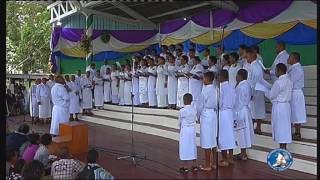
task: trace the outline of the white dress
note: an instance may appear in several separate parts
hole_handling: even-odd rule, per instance
[[[39,117],[39,106],[37,102],[36,93],[36,91],[37,85],[35,84],[31,86],[30,99],[30,116],[33,117]]]
[[[266,95],[270,100],[272,103],[271,126],[272,124],[272,136],[274,141],[278,143],[291,143],[292,141],[291,126],[291,122],[290,118],[291,114],[290,101],[292,96],[292,92],[293,84],[286,74],[285,74],[279,77],[274,83],[272,87],[270,92],[266,93]]]
[[[156,81],[157,77],[149,75],[148,80],[148,96],[149,106],[154,107],[152,106],[157,106],[157,102],[156,89]],[[150,73],[154,75],[158,74],[157,73],[157,67],[155,66],[151,67],[148,67],[148,73]]]
[[[228,71],[229,77],[229,83],[235,87],[237,83],[236,78],[237,73],[241,68],[239,64],[237,63],[232,65],[231,65]]]
[[[274,61],[271,67],[270,68],[270,76],[273,82],[274,82],[278,79],[277,78],[275,74],[276,65],[280,63],[282,63],[286,65],[287,65],[287,61],[289,57],[289,55],[286,50],[282,50],[284,51],[279,52]]]
[[[251,96],[251,89],[250,85],[247,80],[244,80],[240,82],[236,88],[236,99],[234,109],[234,113],[236,121],[241,121],[245,124],[244,128],[239,129],[235,129],[235,134],[236,144],[238,148],[247,148],[251,147],[252,144],[254,144],[254,137],[255,139],[253,124],[249,107],[248,106],[250,102]]]
[[[140,103],[148,103],[148,77],[143,76],[145,75],[147,71],[147,67],[142,67],[138,70],[139,76],[139,95]]]
[[[119,91],[119,87],[117,86],[118,82],[118,81],[117,77],[119,76],[119,72],[117,71],[113,71],[115,72],[111,72],[111,89],[112,97],[111,95],[112,101],[112,103],[115,104],[119,103],[119,99],[118,97]]]
[[[104,86],[103,89],[104,93],[103,91],[104,97],[104,102],[111,102],[111,75],[109,74],[105,74],[104,76],[103,74],[103,78],[104,84],[103,82]]]
[[[293,83],[292,98],[290,102],[291,108],[291,122],[295,124],[298,123],[306,123],[307,121],[306,113],[305,100],[303,92],[304,84],[304,72],[302,67],[300,63],[296,63],[289,68],[288,72],[288,76],[289,78]]]
[[[196,129],[195,127],[196,123],[197,115],[196,109],[195,109],[190,105],[186,105],[185,107],[180,110],[179,115],[180,139],[179,137],[179,156],[180,160],[193,160],[197,159],[197,155],[196,136]]]
[[[133,100],[133,104],[136,105],[140,105],[139,90],[139,76],[138,78],[137,73],[135,70],[133,77],[132,76],[133,85],[132,90],[133,88],[133,96],[134,94]]]
[[[50,89],[48,85],[42,83],[38,85],[37,84],[36,93],[37,102],[38,102],[42,103],[39,106],[39,118],[49,118],[51,117],[51,113],[50,109],[51,109],[50,103],[51,97]]]
[[[79,113],[80,111],[80,103],[79,99],[80,101],[79,95],[80,97],[80,87],[74,82],[71,81],[66,83],[68,87],[70,90],[69,94],[70,98],[70,104],[69,113],[72,114]]]
[[[175,65],[170,65],[169,63],[168,68],[168,104],[176,104],[177,102],[177,91],[178,81],[176,75],[176,73],[177,69]]]
[[[64,86],[64,85],[57,83],[56,82],[52,89],[52,100],[53,104],[52,117],[51,127],[50,130],[50,134],[55,135],[59,135],[59,125],[60,123],[64,123],[69,121],[69,114],[70,98],[69,94]]]
[[[93,90],[92,82],[90,78],[84,77],[86,78],[82,78],[81,83],[82,94],[81,92],[82,100],[82,109],[92,109],[93,105],[92,100],[92,88]]]
[[[120,77],[119,86],[119,92],[118,96],[119,100],[119,105],[124,105],[124,72],[119,72],[119,79]]]
[[[189,79],[186,77],[179,77],[178,80],[177,98],[177,107],[181,107],[180,108],[184,106],[183,99],[184,94],[188,93],[189,91]],[[190,65],[184,64],[186,65],[181,65],[178,70],[179,73],[183,73],[186,74],[190,71],[189,66]]]
[[[228,81],[227,81],[220,83],[220,91],[219,112],[219,131],[218,148],[221,150],[226,150],[233,149],[236,147],[234,134],[234,124],[233,109],[235,102],[236,95],[235,92],[235,88],[231,85],[230,85]]]
[[[94,103],[96,107],[103,107],[104,103],[103,86],[103,79],[100,77],[101,78],[95,77],[94,76],[93,80],[95,84],[94,89]]]
[[[132,103],[131,95],[132,89],[132,78],[128,75],[132,74],[129,72],[125,72],[124,75],[125,80],[124,87],[124,104],[127,105],[131,105]]]
[[[199,99],[196,104],[197,109],[198,113],[200,116],[200,144],[202,148],[206,149],[213,148],[217,146],[217,139],[216,141],[217,134],[217,129],[216,131],[217,123],[217,90],[213,84],[209,85],[204,85],[201,94],[199,95]]]
[[[160,66],[160,64],[157,68],[157,74],[156,87],[157,103],[157,107],[167,107],[167,98],[168,90],[166,86],[165,88],[166,78],[166,66],[164,65]]]
[[[190,72],[193,76],[192,75],[189,79],[189,92],[193,97],[193,102],[197,103],[196,102],[202,90],[202,86],[203,84],[201,79],[199,80],[191,77],[197,76],[198,77],[202,77],[203,75],[204,69],[202,65],[200,64],[198,64],[194,66],[193,67]]]

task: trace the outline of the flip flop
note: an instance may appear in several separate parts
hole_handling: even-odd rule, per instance
[[[199,171],[200,168],[197,166],[192,166],[191,169],[192,172],[196,172]]]
[[[203,171],[211,171],[213,169],[211,167],[207,167],[199,166],[200,170]]]
[[[188,173],[189,169],[188,171],[188,168],[182,167],[183,168],[179,168],[178,172],[179,170],[179,173],[184,174]]]

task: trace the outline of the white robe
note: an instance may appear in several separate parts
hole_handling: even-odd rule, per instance
[[[240,65],[237,63],[232,65],[231,65],[228,71],[229,77],[229,83],[235,87],[237,82],[236,79],[237,72],[241,69]]]
[[[104,84],[103,89],[104,98],[104,102],[111,102],[111,76],[110,74],[106,74],[102,76],[103,78],[104,83],[102,84]]]
[[[249,82],[251,86],[252,92],[253,97],[251,101],[250,106],[252,117],[254,119],[265,119],[266,115],[266,112],[264,92],[255,90],[255,87],[257,82],[261,82],[263,79],[263,72],[261,66],[256,59],[255,61],[251,62],[250,66],[246,66],[249,68],[248,75],[248,82]]]
[[[139,97],[140,103],[148,103],[148,77],[143,76],[145,75],[147,71],[147,67],[143,67],[138,70],[139,76]]]
[[[125,72],[124,75],[125,80],[124,87],[124,104],[127,105],[131,105],[132,103],[131,95],[132,89],[132,79],[129,75],[132,73],[130,72]]]
[[[278,143],[292,143],[291,124],[290,118],[291,114],[290,101],[292,96],[292,92],[293,84],[286,74],[280,76],[274,83],[271,89],[271,91],[266,93],[266,95],[270,100],[272,103],[271,126],[272,124],[272,136],[274,141]]]
[[[83,77],[76,75],[75,76],[75,82],[80,88],[81,86],[81,81]]]
[[[195,104],[197,100],[199,95],[200,95],[202,88],[202,86],[203,84],[201,79],[199,80],[196,79],[191,77],[189,79],[189,92],[193,97],[193,101]],[[196,64],[198,65],[194,65],[190,72],[193,76],[202,77],[203,75],[204,69],[202,65],[200,64]]]
[[[102,76],[106,75],[106,72],[107,68],[111,68],[110,69],[112,68],[108,65],[102,65],[100,69],[100,75]]]
[[[70,104],[69,113],[72,114],[79,113],[80,111],[80,90],[81,92],[80,86],[77,85],[76,82],[71,81],[66,83],[69,88],[71,91],[69,92],[70,100]]]
[[[134,105],[138,105],[140,104],[139,91],[139,78],[136,73],[136,72],[135,70],[134,75],[132,79],[133,83],[133,87],[132,88],[134,97],[133,98],[133,103]]]
[[[165,88],[166,79],[167,69],[165,65],[160,66],[160,64],[157,68],[157,74],[156,87],[157,103],[157,107],[167,107],[168,103],[167,102],[167,98],[168,90],[166,86]]]
[[[245,126],[244,128],[235,130],[235,134],[236,144],[238,148],[247,148],[251,147],[254,142],[254,137],[255,139],[253,124],[249,107],[249,105],[251,97],[251,89],[250,85],[247,80],[244,80],[240,82],[236,88],[236,99],[234,109],[234,113],[236,121],[240,121],[244,122]]]
[[[186,105],[185,107],[180,110],[179,115],[180,139],[179,137],[179,156],[180,160],[192,160],[197,159],[197,155],[196,136],[196,128],[195,128],[197,116],[196,115],[196,109],[195,109],[190,105]]]
[[[95,82],[94,91],[94,102],[96,107],[102,107],[104,104],[103,86],[103,80],[102,78],[94,77],[93,80]]]
[[[61,123],[68,122],[69,120],[69,114],[70,98],[69,94],[64,86],[64,85],[57,83],[53,86],[52,91],[52,100],[54,107],[53,105],[52,116],[52,121],[51,123],[50,134],[57,135],[59,135],[59,124]]]
[[[202,66],[207,67],[209,66],[208,62],[209,58],[209,56],[205,57],[204,58],[201,62]]]
[[[184,106],[183,99],[184,94],[188,93],[189,91],[189,79],[186,77],[179,77],[178,80],[177,98],[177,107],[181,107],[180,108]],[[178,68],[178,72],[181,73],[187,74],[190,71],[189,66],[190,65],[184,64],[186,65],[182,65]]]
[[[156,81],[157,77],[149,75],[148,80],[148,98],[149,106],[156,106],[157,104],[156,87]],[[148,67],[148,73],[155,75],[157,74],[157,67],[155,66],[151,67]]]
[[[33,117],[39,117],[39,106],[37,102],[36,93],[36,89],[37,85],[35,83],[33,86],[32,84],[30,91],[31,91],[30,94],[30,116]]]
[[[217,129],[216,131],[217,123],[217,90],[213,84],[210,85],[204,85],[201,94],[199,95],[199,99],[196,104],[197,109],[198,113],[200,116],[200,143],[201,147],[205,149],[217,147],[217,139],[216,141],[217,134]]]
[[[96,75],[96,69],[92,69],[89,65],[86,69],[86,73],[88,71],[90,71],[90,76],[89,77],[92,81],[93,79]]]
[[[90,78],[84,77],[86,78],[82,78],[81,83],[82,94],[81,92],[82,100],[82,109],[92,109],[93,106],[92,101],[92,91],[93,87],[92,82]]]
[[[219,112],[219,131],[218,148],[221,150],[225,150],[234,149],[236,145],[235,143],[234,130],[234,124],[233,109],[235,102],[236,95],[235,92],[235,88],[227,81],[220,83],[220,91]]]
[[[50,89],[48,85],[42,83],[38,85],[37,84],[36,93],[37,102],[38,102],[42,103],[39,106],[39,118],[49,118],[51,117],[51,113],[50,108],[51,110],[50,102],[51,98],[50,94]]]
[[[270,68],[270,76],[273,82],[277,80],[277,78],[275,74],[276,65],[280,63],[282,63],[286,65],[287,65],[287,61],[289,57],[289,55],[286,50],[282,50],[284,51],[279,52],[274,61],[271,67]]]
[[[119,86],[119,92],[118,96],[119,100],[119,105],[124,105],[124,72],[119,72],[119,79],[120,77]]]
[[[178,81],[176,75],[177,67],[174,65],[168,65],[168,104],[176,104],[177,102],[177,91]]]
[[[302,67],[300,63],[297,63],[289,67],[288,73],[288,77],[293,83],[292,97],[290,102],[291,108],[291,122],[295,124],[296,123],[305,123],[307,122],[306,111],[305,102],[305,98],[303,93],[304,83],[304,72]]]
[[[119,103],[119,99],[118,97],[119,91],[119,87],[117,86],[118,82],[118,81],[117,77],[119,76],[119,72],[117,71],[113,72],[111,72],[111,91],[112,97],[111,95],[112,101],[112,103],[116,104]]]
[[[205,71],[208,72],[213,72],[215,76],[213,81],[213,85],[217,87],[219,82],[217,78],[219,77],[217,76],[219,72],[219,69],[217,65],[215,65],[208,67],[209,68]]]

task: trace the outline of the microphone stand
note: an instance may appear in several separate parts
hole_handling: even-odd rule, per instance
[[[147,159],[146,156],[147,155],[139,155],[135,152],[134,139],[134,105],[133,97],[134,99],[133,88],[134,84],[133,83],[133,78],[131,78],[131,86],[132,84],[131,91],[131,103],[132,101],[131,108],[131,150],[130,154],[123,156],[115,158],[118,160],[125,159],[130,159],[134,165],[135,166],[137,166],[137,163],[143,160]],[[133,72],[132,75],[133,75],[135,71],[134,66],[134,59],[132,63],[132,68]],[[137,161],[138,160],[140,161]]]

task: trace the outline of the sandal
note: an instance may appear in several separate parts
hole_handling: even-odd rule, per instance
[[[255,129],[254,132],[255,134],[262,135],[262,134],[261,130],[259,130]]]
[[[298,141],[302,139],[301,136],[301,134],[299,133],[294,133],[292,138],[293,140],[297,140]]]
[[[210,167],[206,167],[200,166],[200,170],[203,171],[211,171],[213,169]]]
[[[195,172],[199,171],[199,167],[197,166],[192,166],[191,169],[192,172]]]
[[[183,167],[179,169],[179,172],[183,174],[189,173],[187,172],[189,171],[188,168]]]

